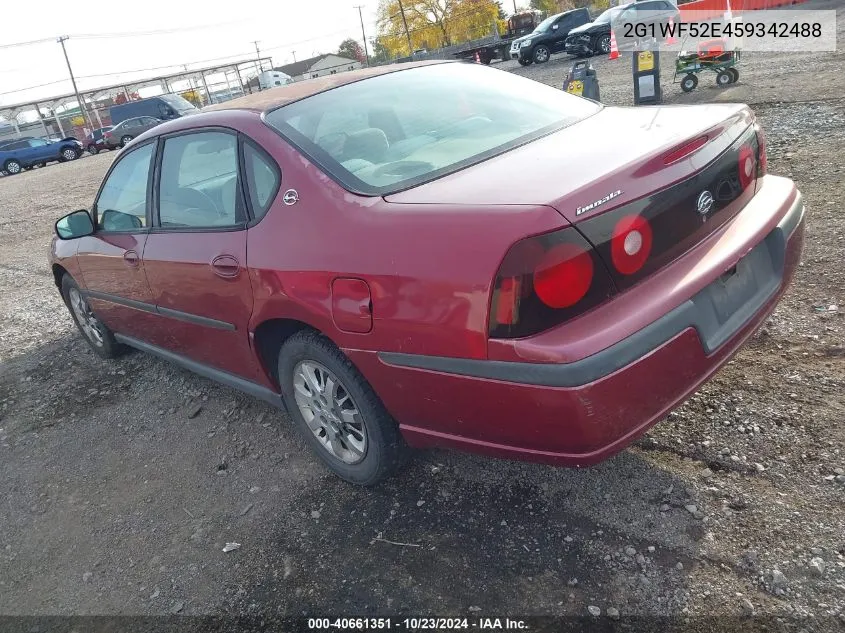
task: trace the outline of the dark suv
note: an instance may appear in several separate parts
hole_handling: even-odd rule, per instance
[[[609,54],[611,46],[611,25],[615,24],[617,41],[622,34],[618,25],[629,23],[635,24],[668,23],[671,18],[677,25],[680,21],[680,13],[676,6],[669,0],[641,0],[636,2],[611,8],[603,12],[592,22],[572,29],[565,43],[565,49],[568,54],[579,56],[590,56],[594,54]]]
[[[533,62],[544,63],[548,61],[551,54],[565,51],[565,43],[570,30],[590,22],[591,17],[587,8],[581,8],[550,16],[540,23],[533,32],[514,41],[511,46],[511,58],[518,60],[521,65],[526,66]]]

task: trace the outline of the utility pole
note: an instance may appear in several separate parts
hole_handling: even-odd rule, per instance
[[[359,16],[361,23],[363,41],[364,43],[365,55],[367,66],[369,66],[369,58],[365,31],[363,19],[362,15],[362,11],[363,5],[357,5],[353,8],[357,8],[359,12]]]
[[[60,36],[57,41],[61,44],[62,49],[68,68],[74,92],[76,98],[82,115],[84,120],[87,125],[89,130],[93,130],[94,129],[89,117],[83,101],[79,94],[69,59],[64,42],[68,39],[68,36]]]
[[[298,61],[296,59],[295,53],[297,52],[294,50],[292,50],[292,54],[294,62]]]
[[[257,57],[256,58],[259,65],[261,71],[263,72],[263,64],[260,56],[260,52],[258,44],[259,44],[259,41],[253,41],[255,48]]]
[[[402,2],[402,0],[398,0],[398,2],[402,19],[407,40],[409,48],[409,55],[413,55],[413,48],[409,32]]]
[[[260,76],[263,71],[263,64],[260,56],[259,41],[253,41],[254,45],[255,45],[257,65],[256,71],[257,71],[256,79],[257,87],[258,91],[260,92],[262,88],[261,85],[261,80]]]

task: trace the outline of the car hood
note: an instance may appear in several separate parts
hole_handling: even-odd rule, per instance
[[[729,134],[720,134],[730,127],[750,125],[753,116],[747,107],[739,104],[712,104],[708,105],[623,108],[606,107],[583,121],[495,157],[431,182],[385,197],[386,201],[406,204],[505,205],[546,205],[554,207],[569,221],[581,220],[611,207],[637,199],[680,180],[701,169],[733,142]],[[663,159],[667,152],[690,140],[700,137],[706,131],[711,139],[704,147],[690,156],[666,166]],[[613,199],[613,204],[600,206],[604,198]]]
[[[518,42],[520,43],[526,40],[535,39],[545,34],[545,30],[540,32],[533,32],[519,37],[514,40],[514,42]]]
[[[599,29],[601,26],[601,24],[591,22],[572,29],[569,32],[569,36],[577,35]]]

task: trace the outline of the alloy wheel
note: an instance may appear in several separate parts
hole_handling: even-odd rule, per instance
[[[600,39],[599,46],[602,53],[606,54],[610,53],[610,49],[611,39],[609,35],[605,35]]]
[[[12,175],[20,173],[22,167],[16,162],[10,162],[6,167],[7,172]]]
[[[300,362],[294,367],[293,377],[295,401],[307,425],[322,446],[328,453],[347,464],[356,464],[362,461],[366,455],[368,443],[366,427],[358,408],[349,391],[336,375],[320,363],[309,360]]]
[[[74,160],[77,156],[77,152],[72,149],[68,148],[64,150],[63,149],[62,155],[65,160],[69,161]]]
[[[70,304],[79,325],[84,334],[92,343],[98,347],[103,347],[104,341],[100,324],[94,315],[90,307],[78,289],[74,287],[70,289],[69,293]]]

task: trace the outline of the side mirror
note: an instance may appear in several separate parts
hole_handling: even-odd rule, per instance
[[[67,240],[86,236],[94,233],[94,226],[90,215],[87,210],[78,210],[63,217],[58,220],[55,225],[55,230],[57,235],[60,239]]]
[[[101,225],[104,231],[123,231],[143,228],[141,219],[137,216],[113,210],[104,210],[101,215]]]
[[[554,24],[553,26],[552,24],[552,29],[555,30],[556,30],[560,27],[559,26],[558,24]]]

